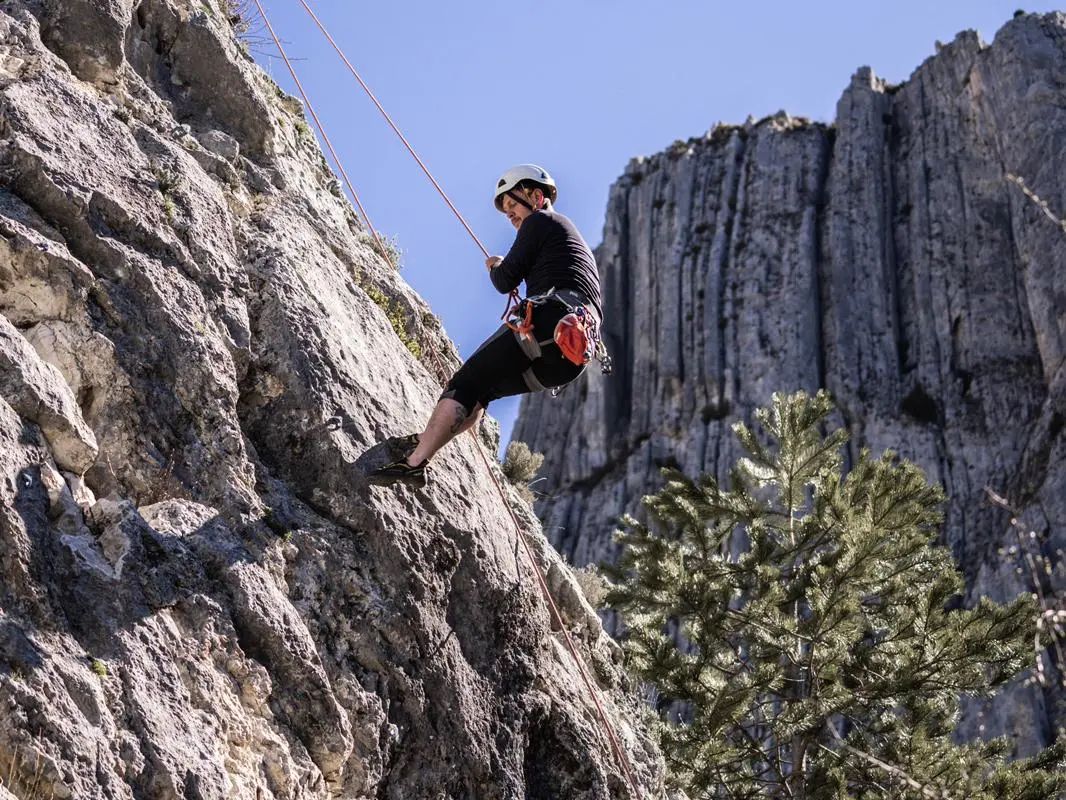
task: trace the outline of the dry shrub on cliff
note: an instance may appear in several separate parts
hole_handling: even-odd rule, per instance
[[[506,453],[502,468],[505,475],[512,483],[525,483],[532,480],[544,459],[544,455],[532,452],[525,442],[517,441],[509,444]]]
[[[606,599],[609,589],[609,585],[597,566],[592,563],[583,567],[575,569],[573,573],[587,601],[596,609],[602,608]]]
[[[502,470],[507,478],[518,490],[520,495],[528,502],[533,502],[534,496],[529,486],[530,481],[534,478],[544,459],[544,455],[532,452],[527,444],[523,442],[518,441],[509,443],[502,466]]]
[[[268,34],[263,20],[259,13],[254,0],[221,0],[222,13],[238,41],[249,51],[254,51],[258,54],[275,56],[273,40]],[[209,11],[209,6],[205,3],[203,7]]]

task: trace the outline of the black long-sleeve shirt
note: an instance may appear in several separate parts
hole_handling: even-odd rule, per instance
[[[577,291],[589,300],[598,318],[602,320],[602,299],[596,263],[589,247],[574,224],[566,216],[554,211],[539,210],[528,216],[522,223],[512,247],[501,263],[489,272],[494,286],[503,294],[514,291],[524,279],[528,297],[542,294],[553,288],[558,290],[567,289]]]

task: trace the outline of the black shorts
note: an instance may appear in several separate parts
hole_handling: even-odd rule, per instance
[[[568,313],[568,307],[560,301],[550,300],[534,306],[532,317],[534,339],[540,343],[540,356],[534,359],[521,345],[517,333],[503,325],[472,354],[450,380],[441,397],[453,399],[463,405],[469,415],[478,404],[486,408],[490,401],[498,398],[528,393],[565,385],[579,376],[585,369],[565,358],[553,339],[554,330],[560,319]]]

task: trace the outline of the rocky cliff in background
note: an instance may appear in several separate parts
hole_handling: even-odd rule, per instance
[[[942,47],[901,86],[888,86],[869,69],[859,70],[839,102],[833,126],[780,115],[741,126],[718,126],[703,138],[676,142],[667,152],[633,161],[610,193],[603,241],[598,253],[608,319],[605,332],[617,369],[609,379],[591,373],[556,399],[540,395],[523,401],[513,436],[545,455],[537,510],[549,539],[576,564],[612,559],[615,521],[657,487],[663,464],[724,477],[740,453],[729,426],[769,402],[772,391],[829,389],[856,448],[893,449],[921,465],[949,494],[944,534],[968,579],[971,592],[1005,599],[1034,588],[1008,513],[989,504],[984,489],[989,485],[1016,505],[1034,553],[1050,560],[1052,572],[1038,576],[1044,591],[1066,598],[1066,287],[1066,233],[1004,177],[1013,172],[1063,215],[1066,205],[1066,14],[1018,15],[987,46],[971,31]],[[962,732],[1013,733],[1020,752],[1033,752],[1066,726],[1066,693],[1060,687],[1018,688],[1000,703],[968,705]]]
[[[355,462],[371,443],[420,428],[440,391],[433,375],[454,366],[454,352],[426,307],[376,254],[325,164],[299,108],[242,51],[218,2],[175,0],[9,0],[0,6],[0,798],[110,798],[629,798],[629,793],[570,657],[563,650],[511,522],[469,440],[447,449],[424,492],[369,488]],[[526,507],[524,516],[538,560],[588,665],[639,783],[656,797],[663,767],[641,724],[636,691],[618,669],[618,652]]]

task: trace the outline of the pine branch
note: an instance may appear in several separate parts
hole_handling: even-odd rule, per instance
[[[952,800],[951,796],[947,791],[936,792],[915,779],[904,770],[864,751],[847,744],[830,720],[827,725],[831,733],[844,751],[855,755],[886,773],[900,779],[912,788],[922,793],[923,797],[933,800]],[[833,751],[819,743],[819,747],[834,755]]]
[[[1029,571],[1030,584],[1033,588],[1040,612],[1034,646],[1037,655],[1036,668],[1037,680],[1042,685],[1047,685],[1041,655],[1041,630],[1047,630],[1050,635],[1050,647],[1054,649],[1059,671],[1061,687],[1066,688],[1066,651],[1063,644],[1064,636],[1060,631],[1060,623],[1066,621],[1066,610],[1053,609],[1045,594],[1036,561],[1029,549],[1023,533],[1024,529],[1018,519],[1018,514],[1005,498],[996,493],[991,487],[986,486],[985,491],[991,502],[1011,514],[1010,524],[1018,543],[1019,553],[1023,554]],[[1050,562],[1044,557],[1044,570],[1050,570]]]
[[[961,577],[949,552],[934,543],[944,493],[915,466],[887,453],[874,460],[865,450],[845,478],[842,472],[843,431],[823,436],[819,430],[830,410],[827,396],[775,395],[773,406],[756,413],[760,431],[734,426],[747,455],[730,473],[732,487],[727,491],[708,475],[691,480],[675,470],[666,472],[667,486],[644,502],[656,531],[627,518],[619,542],[624,546],[609,603],[627,616],[626,652],[642,678],[659,687],[663,697],[688,704],[684,726],[663,728],[663,750],[680,771],[677,780],[694,797],[838,796],[841,791],[912,793],[939,799],[942,785],[982,798],[1005,797],[1051,800],[1055,777],[1041,762],[1023,776],[999,766],[1004,756],[950,741],[960,693],[985,693],[1022,667],[1033,627],[1025,598],[1003,607],[984,600],[969,611],[947,611],[948,600],[962,589]],[[832,725],[835,718],[849,721],[849,738],[845,742]],[[828,729],[841,743],[827,748]]]

